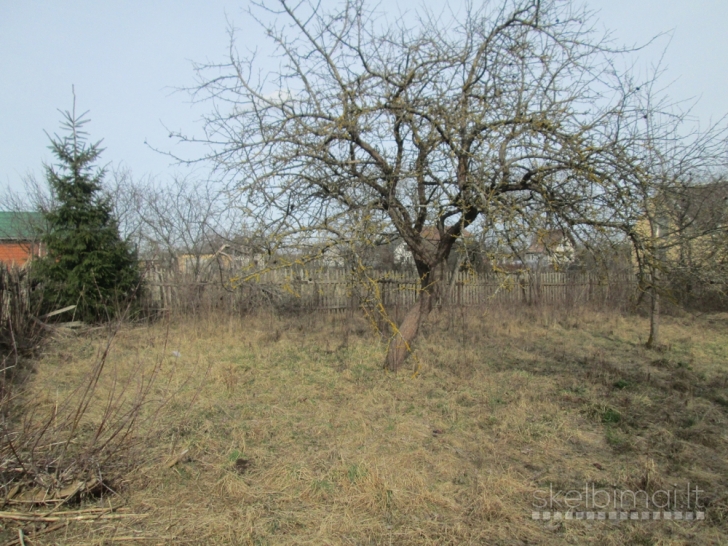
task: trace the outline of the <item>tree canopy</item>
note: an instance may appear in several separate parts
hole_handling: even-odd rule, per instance
[[[644,88],[620,68],[626,51],[613,47],[588,11],[567,0],[489,0],[456,16],[425,13],[414,24],[391,24],[374,14],[363,0],[353,0],[328,13],[318,3],[279,1],[254,6],[251,12],[276,47],[278,66],[264,65],[254,56],[240,57],[232,43],[227,63],[198,66],[200,81],[195,96],[214,104],[205,121],[205,135],[197,139],[179,135],[182,140],[204,142],[210,151],[206,156],[244,197],[246,210],[275,244],[321,244],[372,239],[387,233],[403,239],[412,253],[422,284],[419,303],[394,330],[387,362],[395,370],[406,357],[422,321],[432,307],[440,282],[439,265],[446,261],[456,240],[474,223],[500,234],[549,227],[579,235],[587,230],[633,232],[641,209],[630,189],[644,149],[640,122],[653,114],[644,104]],[[429,244],[424,232],[437,229],[437,245]]]

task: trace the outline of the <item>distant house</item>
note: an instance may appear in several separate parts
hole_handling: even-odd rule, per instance
[[[399,267],[414,267],[415,264],[413,255],[404,241],[402,241],[394,247],[393,254],[393,260],[395,265]]]
[[[728,266],[728,182],[719,181],[687,187],[655,199],[651,216],[646,216],[637,226],[637,232],[647,242],[656,246],[673,278],[682,278],[687,285],[706,284],[725,285]]]
[[[44,219],[42,213],[32,212],[16,212],[0,211],[0,262],[10,265],[23,266],[34,257],[38,257],[44,255],[44,250],[40,240]]]
[[[672,206],[677,212],[670,215],[676,217],[672,222],[679,231],[688,238],[705,236],[718,233],[723,234],[728,230],[728,183],[722,182],[708,184],[687,188],[679,198],[675,199],[676,203]],[[672,227],[668,225],[665,231],[669,233]],[[664,223],[671,222],[667,218]]]
[[[574,260],[574,248],[568,237],[560,230],[546,230],[538,233],[533,236],[531,243],[525,253],[524,260],[526,265],[532,269],[547,268],[561,268],[570,265]]]
[[[728,233],[728,183],[722,182],[705,184],[692,186],[660,196],[652,201],[650,213],[638,222],[636,231],[645,240],[652,238],[659,240],[664,253],[663,257],[669,261],[678,262],[684,267],[692,264],[698,267],[707,267],[716,263],[727,263],[728,255],[724,239]]]

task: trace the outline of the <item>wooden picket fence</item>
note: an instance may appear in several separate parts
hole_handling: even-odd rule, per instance
[[[30,282],[27,270],[0,263],[0,399],[5,392],[6,384],[9,374],[17,365],[19,356],[30,351],[36,347],[41,337],[41,325],[36,318],[36,313],[31,304]]]
[[[386,308],[407,308],[416,302],[421,287],[415,271],[387,271],[373,270],[354,272],[342,269],[294,267],[267,271],[241,282],[242,274],[231,271],[211,271],[193,275],[169,269],[147,270],[146,280],[148,305],[151,310],[184,311],[203,309],[223,309],[235,312],[268,305],[287,310],[338,311],[382,303]],[[618,307],[625,306],[636,290],[635,276],[624,273],[615,273],[611,275],[581,272],[531,271],[503,274],[480,274],[464,271],[453,275],[445,272],[440,304],[447,306],[481,306],[499,303],[574,305],[589,303]]]

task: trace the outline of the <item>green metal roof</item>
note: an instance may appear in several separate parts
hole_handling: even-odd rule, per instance
[[[38,212],[0,211],[0,240],[34,240],[39,238],[43,230],[44,222],[44,217],[42,213]]]

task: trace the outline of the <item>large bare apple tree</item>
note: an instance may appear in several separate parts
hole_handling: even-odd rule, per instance
[[[392,23],[374,14],[362,0],[351,0],[328,12],[309,0],[252,4],[250,16],[264,28],[278,55],[269,60],[238,54],[232,32],[230,56],[224,64],[198,66],[199,86],[194,90],[196,99],[212,101],[202,137],[179,136],[183,141],[204,143],[214,164],[243,196],[247,213],[265,233],[280,239],[323,242],[344,238],[371,237],[372,230],[393,232],[408,244],[421,280],[419,300],[393,332],[385,365],[394,371],[402,364],[439,291],[442,267],[457,240],[474,221],[491,227],[528,226],[544,221],[569,229],[630,230],[636,213],[620,175],[633,159],[620,131],[641,115],[632,99],[639,90],[620,70],[625,52],[612,47],[589,13],[564,0],[492,0],[462,8],[462,12],[427,13]]]

